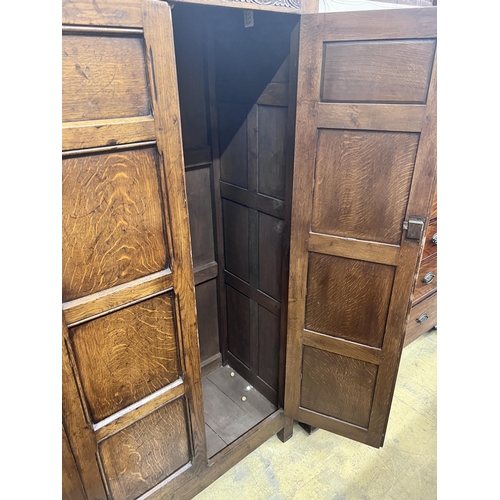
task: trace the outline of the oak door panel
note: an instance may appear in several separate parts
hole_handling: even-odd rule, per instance
[[[63,122],[132,117],[149,115],[151,110],[148,88],[147,73],[142,37],[134,36],[125,37],[121,36],[69,35],[63,37],[62,54],[63,63],[62,67],[63,77],[62,110]]]
[[[189,462],[190,456],[187,422],[183,398],[178,398],[99,443],[98,448],[103,470],[108,482],[113,500],[126,500],[130,498],[137,498]]]
[[[107,289],[159,271],[168,267],[167,245],[161,192],[159,188],[159,174],[156,148],[137,148],[123,151],[70,157],[63,159],[63,300],[68,301]]]
[[[79,375],[85,398],[89,405],[92,418],[96,423],[147,396],[178,379],[180,374],[179,350],[174,319],[172,294],[168,293],[139,303],[69,329],[70,339],[76,364],[75,370]]]
[[[145,0],[131,6],[130,19],[136,18],[135,6],[140,8],[142,28],[121,27],[117,29],[104,24],[113,2],[100,2],[103,7],[102,17],[89,19],[89,25],[79,26],[76,10],[69,26],[63,26],[64,91],[63,180],[63,422],[88,500],[111,498],[122,500],[172,493],[207,467],[195,301],[194,276],[191,249],[170,7],[164,2]]]
[[[329,129],[320,129],[318,135],[312,220],[312,231],[320,233],[374,241],[391,244],[398,244],[401,238],[403,221],[411,183],[419,134]]]
[[[324,49],[324,70],[322,84],[322,102],[363,102],[410,103],[421,104],[425,103],[435,49],[435,40],[386,40],[380,41],[345,42],[327,43]]]
[[[366,428],[369,422],[378,366],[368,362],[306,346],[304,349],[302,370],[304,375],[301,387],[301,406],[308,409]],[[330,382],[335,379],[334,385]]]
[[[310,252],[309,257],[308,282],[307,287],[308,291],[305,309],[305,327],[310,330],[374,347],[380,347],[383,341],[395,272],[395,267],[382,264]]]
[[[421,217],[425,223],[431,210],[435,174],[436,74],[435,66],[436,28],[435,8],[423,9],[336,13],[302,16],[300,31],[291,236],[285,412],[291,418],[378,447],[383,444],[411,300],[411,295],[423,239],[418,237],[410,239],[404,229],[410,217]]]

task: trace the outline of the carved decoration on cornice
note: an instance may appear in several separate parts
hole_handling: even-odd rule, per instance
[[[300,9],[301,5],[301,0],[225,0],[229,2],[234,2],[259,5],[260,6],[268,6],[281,7],[295,9]]]

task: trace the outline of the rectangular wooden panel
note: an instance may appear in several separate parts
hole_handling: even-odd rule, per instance
[[[305,408],[334,417],[361,427],[367,428],[369,420],[378,368],[374,365],[360,360],[320,350],[306,346],[303,353],[303,377],[301,387],[301,394],[300,405]],[[333,379],[335,383],[331,383]]]
[[[281,300],[281,291],[282,293],[281,279],[283,251],[283,239],[284,221],[263,213],[259,213],[259,241],[258,245],[259,253],[259,289],[279,301]]]
[[[156,149],[146,148],[68,158],[63,160],[63,301],[71,300],[163,270],[168,264],[161,194],[158,185],[158,170]]]
[[[222,204],[223,210],[224,234],[225,268],[229,271],[247,282],[249,281],[249,212],[248,208],[242,205],[224,199]]]
[[[184,398],[178,398],[108,438],[99,444],[99,454],[113,500],[126,500],[139,497],[181,467],[187,464],[190,459],[189,439],[186,419]]]
[[[248,367],[250,364],[250,299],[230,286],[226,286],[227,304],[228,340],[228,349],[243,363]]]
[[[366,41],[325,43],[321,92],[321,100],[328,102],[366,102],[423,104],[426,100],[435,49],[435,40],[403,40],[399,41]]]
[[[280,331],[280,317],[272,313],[260,305],[258,311],[258,376],[276,391],[278,391],[279,363],[280,343],[279,339]]]
[[[193,255],[193,263],[195,268],[206,264],[215,261],[214,236],[211,185],[210,166],[186,171],[186,186],[188,201],[191,240]]]
[[[62,73],[63,79],[62,110],[63,122],[120,118],[150,115],[150,103],[143,41],[140,37],[77,35],[63,35],[62,51],[63,57]]]
[[[63,0],[62,5],[62,24],[69,24],[99,26],[142,27],[142,12],[140,0]]]
[[[219,343],[219,330],[217,304],[217,291],[216,280],[214,279],[196,286],[196,299],[198,323],[198,331],[200,346],[200,354],[202,363],[220,352]]]
[[[395,268],[391,266],[333,256],[310,253],[308,275],[305,325],[307,329],[374,347],[380,347],[383,341],[395,272]]]
[[[169,384],[179,377],[178,341],[176,335],[173,315],[172,294],[168,293],[142,302],[70,329],[70,337],[79,375],[94,423],[99,421]]]
[[[246,121],[247,107],[236,104],[220,103],[218,107],[219,132],[221,171],[221,180],[244,188],[248,188],[248,170],[247,147],[247,125]]]
[[[209,143],[207,121],[206,85],[204,67],[204,54],[206,39],[206,20],[203,12],[199,9],[186,9],[186,5],[178,4],[172,11],[174,30],[176,61],[181,117],[183,147],[185,151],[205,148]]]
[[[314,191],[311,226],[314,232],[391,244],[399,244],[403,228],[403,223],[411,184],[418,141],[418,133],[379,132],[319,129],[318,134]]]
[[[285,199],[285,147],[286,125],[288,110],[286,107],[265,106],[260,105],[257,107],[258,113],[258,189],[260,193],[283,200]]]

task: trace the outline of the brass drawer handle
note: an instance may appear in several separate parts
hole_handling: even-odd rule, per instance
[[[422,282],[426,284],[428,284],[432,282],[435,277],[434,273],[430,272],[423,277]]]
[[[428,320],[429,316],[425,313],[416,319],[417,324],[418,323],[421,324]]]
[[[435,234],[434,235],[431,240],[431,243],[434,243],[432,244],[437,245],[437,233]]]

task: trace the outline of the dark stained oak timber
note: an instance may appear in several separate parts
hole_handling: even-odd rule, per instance
[[[287,353],[285,391],[285,413],[294,420],[331,431],[376,447],[383,444],[412,295],[412,290],[423,241],[407,239],[403,222],[413,216],[427,218],[431,208],[435,171],[436,9],[414,9],[339,13],[306,16],[301,20],[291,239]],[[340,105],[320,102],[345,99],[359,102]]]
[[[318,127],[323,128],[351,129],[374,130],[416,132],[420,131],[425,113],[425,106],[421,105],[407,105],[403,106],[390,104],[363,104],[341,103],[322,103],[317,103],[316,108],[318,115]]]
[[[280,218],[284,217],[284,202],[265,195],[251,192],[245,189],[222,182],[221,183],[221,191],[222,197],[240,204],[245,205],[261,212]]]
[[[360,260],[375,262],[382,264],[392,265],[396,265],[399,257],[399,246],[370,241],[359,240],[331,235],[327,235],[315,233],[309,233],[308,248],[310,252],[315,252]]]

